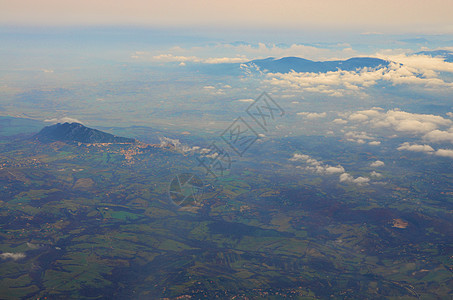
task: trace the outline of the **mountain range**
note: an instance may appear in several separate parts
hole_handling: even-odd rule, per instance
[[[453,62],[453,51],[445,50],[436,50],[432,51],[422,51],[415,54],[421,55],[425,55],[433,57],[437,57],[444,58],[442,59],[446,62]]]
[[[381,59],[368,57],[357,57],[346,60],[324,61],[313,61],[297,57],[285,57],[280,59],[270,58],[259,60],[254,60],[245,64],[254,64],[262,70],[266,70],[273,73],[286,73],[293,70],[296,72],[325,72],[341,70],[350,71],[366,67],[369,68],[376,68],[382,66],[387,66],[389,62]]]
[[[285,57],[277,59],[272,57],[268,57],[270,58],[253,60],[243,63],[202,64],[194,64],[188,68],[212,75],[233,75],[237,76],[243,74],[241,66],[245,66],[252,67],[257,66],[262,71],[276,73],[287,73],[292,71],[299,72],[326,73],[325,72],[342,70],[347,71],[353,71],[364,68],[376,68],[388,66],[392,62],[374,57],[355,57],[345,60],[321,61],[315,61],[297,57]],[[424,55],[443,58],[447,62],[453,62],[453,52],[448,50],[437,50],[433,51],[425,51],[414,53],[418,55]]]
[[[108,133],[95,129],[89,128],[79,123],[60,123],[49,126],[44,127],[39,133],[33,137],[42,142],[52,142],[56,141],[69,142],[92,143],[127,143],[131,144],[136,142],[136,140],[129,138],[116,136],[112,134]]]
[[[314,61],[297,57],[285,57],[278,59],[271,57],[270,58],[253,60],[243,63],[202,64],[194,64],[188,67],[196,71],[200,71],[212,75],[242,75],[243,71],[241,67],[245,66],[252,67],[256,66],[263,71],[277,73],[287,73],[293,70],[297,72],[312,72],[316,73],[334,71],[340,70],[351,71],[364,68],[375,68],[388,66],[390,62],[382,59],[370,57],[356,57],[345,60],[325,61]]]

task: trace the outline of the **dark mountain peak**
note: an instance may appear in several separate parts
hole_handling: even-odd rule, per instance
[[[369,57],[356,57],[345,60],[327,61],[312,61],[307,59],[296,57],[285,57],[280,59],[270,58],[250,61],[248,64],[252,63],[264,70],[271,72],[287,73],[293,70],[297,72],[325,72],[341,70],[348,71],[353,71],[367,67],[368,68],[376,68],[389,65],[388,61],[377,58]]]
[[[356,71],[364,68],[375,69],[388,66],[391,62],[386,60],[372,57],[356,57],[345,60],[325,61],[314,61],[298,57],[286,57],[280,58],[268,57],[268,58],[252,60],[244,63],[233,63],[211,64],[196,63],[188,67],[194,71],[201,72],[212,75],[226,75],[239,76],[244,75],[244,66],[247,66],[254,70],[256,65],[262,72],[281,73],[288,73],[292,71],[301,72],[322,73],[341,70],[346,71]]]
[[[68,123],[66,122],[44,127],[35,137],[37,139],[42,142],[52,142],[56,141],[69,142],[94,143],[135,143],[135,140],[130,138],[120,137],[107,133],[101,131],[96,129],[89,128],[79,123]]]

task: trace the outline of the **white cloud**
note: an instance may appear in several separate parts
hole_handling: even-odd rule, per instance
[[[369,119],[369,117],[367,115],[359,113],[354,113],[349,116],[349,120],[354,121],[365,121]]]
[[[370,109],[346,113],[337,113],[344,119],[336,119],[332,122],[338,125],[347,123],[346,119],[357,124],[349,128],[360,127],[372,132],[377,135],[382,134],[383,137],[392,138],[408,136],[412,138],[419,137],[421,141],[416,141],[412,143],[406,142],[396,148],[400,151],[406,151],[419,152],[441,156],[450,157],[450,150],[444,149],[435,150],[429,143],[448,143],[453,144],[453,120],[439,115],[414,113],[407,112],[396,109],[385,111],[377,106]],[[345,133],[345,140],[362,144],[379,145],[382,143],[376,140],[372,135],[365,132],[351,131],[345,132],[348,127],[340,130]],[[448,117],[453,114],[447,113]]]
[[[329,166],[325,167],[325,170],[326,174],[331,174],[340,173],[344,172],[344,168],[340,165],[339,165],[335,167]]]
[[[453,143],[453,132],[442,131],[437,129],[430,132],[429,132],[423,136],[423,139],[430,142],[448,142]]]
[[[453,118],[453,113],[452,112],[448,112],[445,114],[451,118]]]
[[[292,161],[305,161],[309,159],[310,157],[310,156],[302,154],[295,153],[294,155],[293,153],[293,157],[288,160]]]
[[[440,126],[446,126],[452,124],[452,121],[444,118],[440,116],[429,114],[419,114],[406,112],[398,110],[390,110],[385,113],[382,113],[377,116],[371,121],[371,125],[377,127],[390,127],[396,131],[403,132],[419,134],[424,134],[436,129]]]
[[[370,166],[373,167],[380,167],[385,165],[386,164],[382,161],[378,160],[376,161],[371,163]]]
[[[434,152],[434,150],[431,146],[424,144],[426,145],[412,144],[413,145],[409,144],[411,143],[405,142],[398,147],[397,150],[401,151],[404,150],[416,152],[421,152],[430,153]]]
[[[366,132],[349,131],[345,132],[348,127],[340,130],[345,133],[345,140],[361,144],[367,144],[375,146],[382,144],[373,135],[390,138],[403,137],[417,138],[421,139],[412,143],[406,142],[396,148],[400,151],[411,151],[450,157],[450,152],[445,149],[441,149],[437,151],[429,144],[434,143],[446,143],[453,144],[453,120],[439,115],[414,113],[407,112],[397,109],[393,109],[385,111],[382,108],[374,107],[370,109],[346,113],[338,113],[343,119],[336,119],[332,122],[339,125],[346,123],[345,119],[359,124],[357,124],[348,128],[360,127],[374,133],[372,135]]]
[[[73,118],[67,117],[63,117],[61,118],[56,118],[48,119],[44,120],[44,122],[53,123],[53,124],[60,123],[78,123],[83,124],[80,120]]]
[[[250,103],[256,101],[253,99],[239,99],[234,101],[243,102]]]
[[[305,116],[308,119],[314,119],[323,118],[327,116],[326,112],[319,113],[311,112],[298,112],[297,115]]]
[[[370,174],[371,177],[378,177],[376,178],[382,177],[382,174],[375,171],[372,171]]]
[[[405,54],[393,55],[384,55],[378,53],[377,57],[402,64],[409,70],[413,70],[414,73],[421,73],[425,78],[434,77],[437,75],[432,72],[453,72],[453,63],[444,61],[443,57],[433,57],[426,55],[409,55]]]
[[[352,121],[375,128],[388,128],[400,133],[419,135],[424,135],[425,140],[433,142],[453,142],[453,131],[442,131],[438,129],[451,126],[453,122],[452,120],[437,115],[427,114],[420,114],[407,112],[396,109],[386,111],[386,112],[379,108],[371,108],[373,109],[359,111],[351,113],[345,116]]]
[[[204,86],[203,89],[208,92],[215,95],[221,95],[225,94],[224,90],[220,88],[215,88],[217,87],[213,86],[207,85],[209,86]]]
[[[438,149],[435,153],[435,155],[445,157],[453,158],[453,150],[449,149]]]
[[[336,120],[335,118],[332,122],[332,123],[339,124],[345,124],[349,123],[347,121],[343,119],[337,118]]]
[[[130,57],[138,60],[148,60],[162,62],[180,62],[180,65],[185,66],[187,62],[200,63],[212,64],[229,63],[240,63],[249,61],[251,60],[244,56],[236,57],[208,57],[204,58],[196,56],[191,55],[193,56],[176,55],[169,53],[165,54],[153,55],[150,53],[141,51],[137,51]]]
[[[346,49],[334,50],[299,44],[293,44],[287,47],[282,47],[272,44],[258,43],[258,45],[241,45],[235,46],[227,44],[221,44],[217,45],[217,49],[225,48],[235,51],[233,52],[244,54],[250,57],[259,58],[276,57],[278,58],[291,56],[302,57],[308,59],[324,60],[341,57],[346,58],[357,54],[355,51],[347,48]]]
[[[355,142],[359,144],[365,144],[366,142],[366,140],[372,140],[376,138],[370,136],[365,132],[346,132],[345,135],[346,140],[351,142]]]
[[[177,139],[173,139],[166,137],[159,137],[160,143],[160,147],[173,149],[182,153],[198,152],[202,153],[205,149],[199,149],[201,148],[197,146],[191,147],[183,144]]]
[[[200,62],[203,61],[199,58],[195,56],[176,56],[172,54],[160,54],[162,55],[157,55],[152,57],[153,60],[164,62]],[[136,52],[136,54],[132,57],[136,59],[143,57],[149,53],[143,52]]]
[[[359,139],[367,139],[369,140],[374,139],[374,138],[370,136],[365,132],[348,132],[344,135],[348,138]]]
[[[329,174],[342,173],[344,172],[344,168],[340,165],[334,166],[329,165],[310,157],[310,156],[302,154],[299,154],[295,153],[292,158],[288,159],[291,161],[300,161],[305,162],[308,166],[305,167],[305,169],[320,174]]]
[[[353,183],[359,185],[365,185],[369,183],[370,179],[367,177],[359,177],[355,178],[348,173],[344,173],[339,176],[339,180],[340,182]]]
[[[453,82],[447,82],[440,78],[438,72],[453,72],[453,63],[444,62],[441,58],[433,58],[426,56],[420,56],[416,55],[410,56],[401,55],[397,56],[377,56],[390,61],[389,65],[378,69],[364,68],[353,71],[347,71],[341,70],[322,73],[297,72],[281,73],[268,73],[265,82],[286,89],[293,89],[316,93],[321,93],[336,97],[348,95],[365,96],[365,89],[381,82],[385,82],[395,85],[413,85],[423,87],[425,90],[436,91],[440,88],[447,89],[453,89]],[[367,120],[366,115],[355,115],[351,117],[356,120]]]
[[[249,61],[250,60],[244,57],[221,57],[219,58],[209,58],[202,60],[205,63],[210,64],[229,63],[240,63]]]
[[[355,178],[345,171],[344,167],[340,165],[335,166],[331,166],[313,158],[308,155],[295,153],[289,160],[292,161],[298,161],[306,163],[308,165],[304,169],[310,171],[320,174],[325,175],[339,174],[339,182],[351,183],[359,185],[365,185],[370,182],[370,178],[358,176],[360,177]]]
[[[13,253],[5,252],[0,254],[0,258],[5,259],[11,259],[16,261],[17,260],[25,258],[27,256],[23,253]]]

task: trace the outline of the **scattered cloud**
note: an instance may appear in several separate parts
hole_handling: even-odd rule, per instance
[[[178,46],[167,49],[165,53],[142,51],[135,51],[130,56],[133,60],[163,62],[178,62],[186,63],[190,62],[197,63],[215,64],[224,63],[241,63],[250,61],[254,59],[261,59],[271,57],[281,58],[282,57],[295,56],[313,60],[331,60],[349,58],[359,54],[348,44],[339,44],[335,47],[326,48],[300,44],[277,45],[273,43],[264,43],[260,42],[255,44],[247,43],[240,44],[232,43],[219,43],[206,45],[202,47],[198,46],[186,48]],[[219,57],[213,57],[214,54]]]
[[[378,177],[376,178],[382,177],[382,174],[375,171],[372,171],[370,174],[371,177]]]
[[[438,149],[435,153],[435,155],[443,157],[446,157],[453,158],[453,150],[449,149]]]
[[[349,115],[348,120],[360,123],[365,123],[371,125],[372,127],[385,128],[390,128],[396,131],[401,132],[420,134],[425,134],[438,128],[441,126],[448,126],[453,124],[452,120],[444,118],[440,116],[429,114],[421,114],[405,112],[397,109],[389,110],[384,112],[377,108],[373,109],[355,112]]]
[[[408,151],[417,152],[434,153],[434,149],[429,145],[409,144],[411,143],[405,142],[396,149],[400,151],[404,150]]]
[[[348,123],[354,126],[359,126],[375,132],[379,129],[385,129],[380,133],[391,137],[407,136],[414,137],[420,137],[422,141],[432,143],[449,143],[453,144],[453,120],[438,115],[413,113],[402,111],[398,109],[393,109],[385,111],[381,108],[375,107],[371,109],[339,114],[345,119],[335,119],[333,122],[338,125]],[[345,135],[346,140],[364,144],[367,140],[370,145],[378,145],[381,143],[365,132],[360,133],[354,132],[347,132]],[[411,147],[409,151],[417,151],[415,149],[422,151],[420,147]],[[406,145],[399,148],[403,149],[410,146]]]
[[[203,61],[199,58],[195,56],[179,56],[171,54],[162,54],[160,55],[152,56],[152,60],[163,62],[201,62]],[[137,59],[144,56],[145,52],[140,52],[140,54],[137,53],[131,57]]]
[[[338,118],[336,119],[335,119],[331,122],[335,124],[341,124],[339,125],[344,124],[345,124],[349,123],[347,121],[343,119]]]
[[[227,63],[241,63],[246,62],[251,60],[244,56],[236,57],[208,57],[204,58],[196,56],[190,56],[176,55],[169,53],[165,54],[153,55],[149,52],[137,51],[130,57],[137,60],[147,60],[159,62],[180,62],[180,66],[185,66],[187,62],[198,63],[214,64]]]
[[[256,101],[253,99],[239,99],[234,101],[240,102],[244,102],[249,103]]]
[[[308,119],[314,119],[323,118],[327,116],[326,112],[319,113],[311,112],[298,112],[297,115],[305,116]]]
[[[386,164],[382,161],[378,160],[376,161],[371,163],[370,166],[373,167],[380,167],[385,165]]]
[[[412,142],[404,142],[396,148],[400,151],[408,151],[432,154],[437,156],[450,157],[453,150],[445,149],[440,149],[436,151],[436,148],[441,148],[446,144],[453,144],[453,120],[440,115],[405,112],[397,108],[388,110],[387,111],[379,107],[373,107],[369,109],[350,112],[336,112],[339,117],[330,122],[344,134],[345,140],[361,144],[367,144],[373,146],[377,146],[381,144],[376,137],[385,138],[411,138]],[[367,131],[350,131],[357,128],[362,128]],[[310,113],[304,112],[299,114],[308,117]],[[377,167],[379,163],[376,162],[371,165]],[[447,116],[453,116],[453,113],[446,113]],[[439,147],[434,147],[433,144],[439,144]],[[346,125],[342,129],[340,125]]]
[[[375,138],[370,136],[365,132],[346,132],[345,135],[346,140],[351,142],[355,142],[359,144],[365,144],[366,142],[366,140],[374,140]]]
[[[367,115],[358,113],[354,113],[349,116],[349,120],[354,121],[365,121],[369,119],[369,117]]]
[[[406,69],[412,73],[417,73],[421,74],[425,78],[434,78],[437,76],[437,72],[449,72],[453,73],[453,63],[447,62],[441,57],[434,57],[427,55],[411,55],[405,54],[391,55],[387,55],[378,53],[375,55],[379,58],[395,62],[404,65]]]
[[[23,253],[13,253],[5,252],[0,254],[0,258],[5,260],[7,259],[11,259],[15,261],[21,259],[25,258],[27,256]]]
[[[169,148],[175,150],[184,154],[198,151],[199,152],[203,152],[204,150],[197,146],[191,147],[183,144],[177,139],[173,139],[166,137],[159,137],[160,143],[160,147],[165,148]]]
[[[308,165],[304,168],[307,170],[315,172],[319,174],[329,174],[342,173],[345,171],[343,167],[341,165],[333,166],[326,164],[315,159],[307,155],[295,153],[292,158],[288,159],[291,161],[299,161],[304,162]]]
[[[229,63],[241,63],[249,61],[249,59],[245,57],[222,57],[218,58],[208,58],[203,60],[204,63],[210,64]]]
[[[331,166],[329,166],[325,167],[325,173],[328,174],[332,174],[344,172],[344,168],[340,165],[339,165],[335,167]]]
[[[62,118],[56,118],[48,119],[44,120],[44,122],[53,123],[51,124],[62,123],[77,123],[84,124],[79,120],[74,118],[66,117],[60,117]]]
[[[446,142],[453,143],[453,131],[442,131],[437,129],[432,131],[431,131],[424,135],[423,138],[425,140],[430,142],[434,142],[439,143]]]
[[[209,86],[204,86],[203,89],[208,92],[212,94],[218,95],[222,95],[226,93],[225,92],[223,89],[208,85]]]
[[[366,177],[359,177],[355,178],[348,173],[344,173],[340,175],[339,180],[340,182],[353,183],[359,185],[365,185],[369,183],[370,182],[370,178]]]
[[[344,57],[356,54],[356,51],[350,51],[348,47],[338,50],[334,50],[323,48],[300,44],[292,44],[288,46],[280,46],[273,44],[258,43],[257,45],[252,45],[250,44],[234,46],[230,45],[223,45],[226,47],[233,50],[238,53],[244,53],[249,56],[256,58],[279,57],[295,56],[310,59],[332,59],[332,57]]]
[[[339,182],[351,183],[359,185],[367,185],[371,180],[367,177],[359,177],[355,178],[345,171],[344,167],[340,165],[332,166],[317,160],[313,158],[308,155],[295,153],[289,160],[296,162],[302,162],[306,164],[306,167],[297,166],[300,168],[319,174],[324,175],[328,175],[339,174]]]
[[[326,94],[330,96],[339,97],[349,95],[362,96],[366,96],[365,89],[374,86],[381,82],[389,83],[395,86],[400,85],[413,85],[423,87],[425,90],[436,91],[440,88],[447,89],[453,89],[453,82],[444,81],[440,76],[439,72],[449,72],[453,73],[453,63],[446,62],[441,58],[434,58],[429,56],[417,55],[387,55],[379,54],[377,56],[390,62],[388,66],[384,66],[379,68],[361,68],[354,71],[347,71],[341,70],[317,73],[303,72],[275,73],[268,73],[265,82],[275,86],[287,89],[289,88],[309,92]],[[366,115],[351,115],[352,120],[358,121],[367,119]]]

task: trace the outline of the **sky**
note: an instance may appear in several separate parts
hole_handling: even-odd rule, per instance
[[[333,0],[314,1],[310,0],[231,0],[227,1],[189,0],[158,1],[134,0],[123,1],[113,0],[43,0],[39,1],[19,0],[0,0],[0,24],[5,25],[59,26],[90,25],[142,25],[158,27],[200,27],[209,26],[213,28],[266,28],[296,30],[301,28],[347,30],[359,30],[383,33],[407,33],[448,34],[453,33],[453,23],[450,15],[453,10],[453,1],[443,0],[380,0],[347,0],[343,1]]]
[[[308,134],[341,136],[346,142],[377,147],[385,146],[385,140],[401,139],[394,151],[423,153],[427,157],[453,157],[453,107],[451,101],[453,89],[453,61],[419,52],[442,49],[453,51],[453,1],[388,0],[378,1],[237,0],[223,1],[187,0],[160,1],[72,0],[8,1],[0,0],[0,56],[3,60],[0,69],[0,114],[31,118],[48,122],[76,120],[92,126],[151,126],[164,129],[190,126],[202,130],[222,130],[239,111],[263,91],[277,96],[288,111],[288,124],[275,131],[275,135]],[[353,57],[368,56],[385,60],[390,63],[379,67],[323,72],[292,72],[274,73],[257,69],[248,61],[272,57],[279,58],[294,56],[316,61],[345,60]],[[294,161],[315,172],[338,175],[340,181],[365,184],[372,179],[366,177],[353,177],[345,167],[322,162],[307,156],[298,156]],[[224,63],[237,63],[235,70]]]

